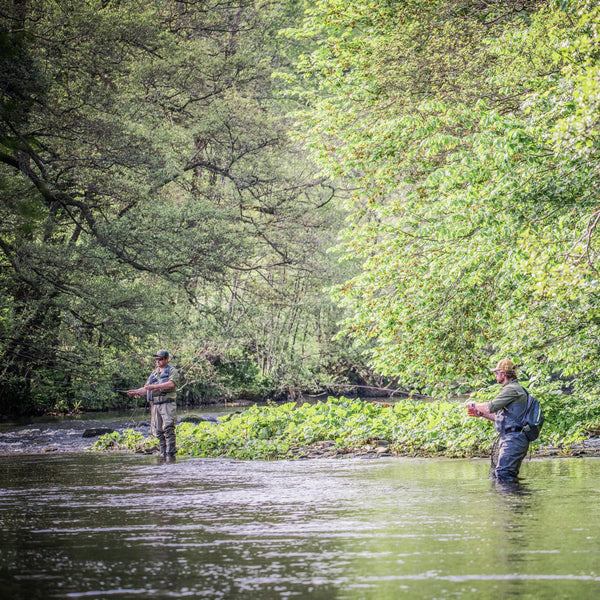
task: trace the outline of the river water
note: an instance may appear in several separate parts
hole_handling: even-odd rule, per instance
[[[600,460],[593,458],[536,459],[526,462],[522,469],[523,482],[518,489],[498,487],[488,480],[488,461],[472,460],[386,458],[374,459],[318,459],[299,461],[263,462],[178,458],[176,464],[160,464],[154,456],[90,453],[73,444],[67,452],[12,452],[0,457],[0,598],[15,599],[80,598],[173,598],[373,600],[412,599],[581,599],[600,597]]]

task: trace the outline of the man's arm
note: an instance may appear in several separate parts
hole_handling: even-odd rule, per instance
[[[136,396],[145,395],[146,393],[146,387],[142,387],[137,389],[127,390],[126,393],[130,396]]]
[[[143,387],[133,390],[127,390],[126,393],[131,396],[135,395],[139,396],[141,395],[145,395],[147,391],[163,390],[167,391],[171,389],[175,388],[175,381],[166,381],[168,382],[157,384],[147,384]]]
[[[171,371],[171,375],[169,381],[162,383],[158,383],[150,384],[147,382],[143,387],[133,390],[127,390],[126,393],[131,396],[135,395],[139,396],[141,395],[145,395],[147,391],[157,391],[155,390],[167,391],[172,389],[176,387],[176,384],[174,378],[177,374],[177,370],[172,368]],[[150,376],[148,380],[149,381],[153,378]]]
[[[144,389],[147,390],[153,391],[158,390],[162,390],[166,391],[175,388],[175,382],[171,380],[168,381],[164,383],[159,383],[146,385]]]

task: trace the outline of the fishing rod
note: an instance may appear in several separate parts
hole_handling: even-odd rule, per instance
[[[387,392],[389,395],[400,394],[404,395],[408,397],[416,397],[426,399],[434,399],[430,396],[421,394],[417,394],[403,390],[394,389],[390,389],[386,387],[381,387],[364,385],[352,384],[345,384],[327,383],[322,385],[326,387],[332,387],[355,388],[367,389]]]

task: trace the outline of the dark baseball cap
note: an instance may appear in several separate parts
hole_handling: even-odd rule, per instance
[[[169,352],[165,350],[159,350],[153,355],[151,355],[155,358],[159,358],[168,359],[169,357]]]

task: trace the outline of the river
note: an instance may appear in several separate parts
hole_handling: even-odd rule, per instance
[[[9,599],[86,598],[155,598],[379,600],[409,599],[596,599],[600,593],[600,461],[596,458],[533,459],[522,465],[523,482],[518,489],[498,487],[488,480],[489,463],[482,459],[469,460],[386,458],[365,460],[357,458],[264,462],[179,458],[175,464],[160,464],[154,456],[89,453],[73,442],[65,451],[48,451],[45,438],[31,453],[25,447],[0,456],[0,596]],[[18,432],[3,429],[4,439],[14,440]],[[63,437],[73,430],[62,422]]]

